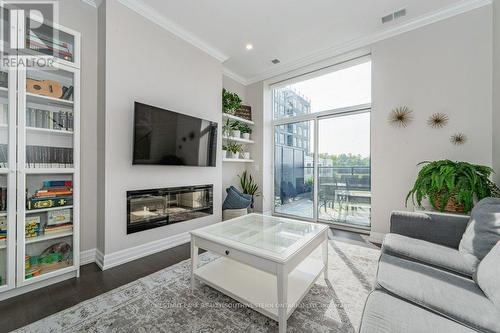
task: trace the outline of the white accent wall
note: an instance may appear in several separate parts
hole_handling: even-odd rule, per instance
[[[493,4],[493,25],[494,29],[493,33],[494,49],[493,64],[494,68],[493,95],[493,123],[492,121],[493,129],[493,163],[496,174],[495,175],[496,184],[500,185],[500,0],[495,0]]]
[[[104,200],[98,200],[99,230],[104,232],[104,244],[99,243],[98,250],[103,256],[106,263],[106,257],[132,259],[135,254],[126,251],[152,243],[155,249],[160,249],[172,239],[189,231],[221,220],[222,165],[219,152],[216,167],[148,166],[132,165],[133,141],[133,113],[134,101],[141,102],[221,123],[221,110],[222,68],[218,61],[158,26],[116,1],[107,1],[99,9],[105,16],[99,31],[105,35],[105,51],[100,51],[100,63],[104,65],[105,77],[100,77],[105,93],[101,101],[102,106],[100,120],[105,122],[101,128],[104,146],[100,154],[102,160],[98,165],[101,176],[98,191],[104,192]],[[214,215],[207,217],[126,235],[126,190],[133,190],[203,184],[214,184]],[[220,135],[217,149],[221,149]]]
[[[459,160],[488,165],[492,165],[492,39],[492,8],[487,6],[372,45],[373,101],[372,122],[372,231],[375,235],[389,231],[389,217],[392,210],[405,209],[404,200],[415,179],[419,168],[415,165],[421,161],[445,159]],[[414,110],[414,121],[406,128],[395,128],[388,124],[387,118],[390,110],[398,105],[407,105]],[[442,129],[432,129],[426,123],[428,117],[435,112],[444,112],[450,117],[449,125]],[[452,145],[449,139],[451,134],[462,132],[468,137],[466,144],[459,146]]]

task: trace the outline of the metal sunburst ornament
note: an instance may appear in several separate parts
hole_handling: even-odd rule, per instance
[[[435,128],[442,128],[448,124],[449,118],[446,114],[437,112],[439,113],[435,113],[430,116],[427,122],[430,127]]]
[[[462,145],[467,141],[467,137],[465,134],[461,133],[456,133],[450,137],[450,141],[455,145]]]
[[[401,106],[396,108],[392,110],[389,116],[389,122],[393,125],[397,127],[402,127],[406,128],[408,125],[413,119],[413,112],[409,107],[405,106]]]

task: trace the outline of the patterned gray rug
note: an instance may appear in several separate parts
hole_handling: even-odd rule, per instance
[[[190,261],[187,260],[84,302],[20,329],[18,332],[193,332],[277,332],[277,323],[207,286],[200,283],[193,293],[190,289]],[[337,241],[331,241],[329,251],[329,281],[325,282],[322,275],[288,321],[288,332],[356,332],[359,324],[365,300],[372,286],[374,280],[379,253],[378,249],[372,249]],[[206,253],[200,256],[200,262],[205,263],[215,259],[214,255]],[[320,257],[320,252],[312,255]]]

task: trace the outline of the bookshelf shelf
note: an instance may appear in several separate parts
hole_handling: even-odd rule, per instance
[[[30,93],[26,93],[27,100],[28,102],[30,101],[38,103],[43,104],[53,105],[61,107],[61,106],[66,107],[72,107],[74,104],[74,102],[70,100],[65,100],[57,98],[50,97],[37,94]]]
[[[38,209],[30,210],[26,210],[26,215],[32,214],[43,213],[51,211],[55,211],[60,210],[73,208],[73,205],[69,205],[65,206],[55,207],[50,208]]]
[[[248,159],[237,159],[225,158],[224,157],[223,162],[228,162],[245,163],[250,163],[254,162],[254,160]]]
[[[222,114],[224,118],[229,119],[242,122],[250,125],[254,125],[255,124],[254,122],[243,118],[228,114],[224,113]]]
[[[25,171],[26,174],[71,174],[75,173],[75,168],[26,168]]]
[[[67,232],[63,232],[46,235],[43,235],[31,238],[26,238],[25,242],[26,244],[30,244],[49,240],[66,237],[71,236],[73,235],[73,231],[69,231]]]
[[[45,128],[31,127],[26,127],[26,131],[29,132],[38,133],[58,135],[64,135],[69,136],[74,135],[74,131],[58,130]]]
[[[229,141],[233,141],[248,144],[254,144],[254,142],[253,140],[249,140],[242,138],[233,137],[223,136],[223,139]]]

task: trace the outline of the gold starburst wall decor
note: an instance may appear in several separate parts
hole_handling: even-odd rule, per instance
[[[438,112],[439,113],[435,113],[430,116],[427,122],[430,127],[435,128],[442,128],[448,124],[449,118],[446,114]]]
[[[462,145],[467,141],[467,137],[465,134],[461,133],[456,133],[450,137],[450,141],[455,145]]]
[[[407,127],[409,123],[413,120],[413,112],[409,107],[405,106],[400,106],[392,110],[389,116],[389,123],[397,127]]]

